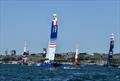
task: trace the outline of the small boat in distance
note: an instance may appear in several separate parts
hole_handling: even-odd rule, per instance
[[[113,52],[114,44],[115,40],[114,33],[112,33],[110,39],[110,46],[108,55],[107,64],[103,65],[106,67],[106,66],[109,67],[117,67],[119,66],[112,63],[113,57]]]
[[[79,65],[78,60],[78,49],[76,45],[76,51],[74,56],[74,60],[73,64],[75,65]]]
[[[28,56],[29,54],[26,49],[27,49],[26,44],[26,40],[24,43],[24,49],[23,54],[20,61],[19,60],[18,64],[27,65],[28,65]]]

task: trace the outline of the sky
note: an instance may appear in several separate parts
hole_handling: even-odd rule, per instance
[[[24,42],[25,40],[27,43],[27,51],[28,49],[30,53],[37,53],[42,52],[43,48],[47,48],[50,36],[50,35],[52,16],[53,13],[56,13],[58,17],[58,30],[57,47],[56,52],[58,53],[74,51],[77,44],[80,52],[95,53],[93,52],[104,53],[108,53],[109,49],[110,39],[110,34],[113,32],[115,35],[115,43],[114,52],[119,54],[120,50],[120,1],[118,0],[0,0],[0,51],[2,54],[6,50],[10,51],[11,50],[15,49],[17,52],[19,54],[23,52]]]

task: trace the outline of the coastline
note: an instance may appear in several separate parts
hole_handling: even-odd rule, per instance
[[[85,53],[79,53],[78,56],[78,60],[79,64],[92,64],[103,65],[107,63],[107,60],[108,54],[101,54],[99,53],[92,55]],[[21,60],[22,55],[0,55],[0,64],[19,64],[22,59]],[[67,64],[71,64],[69,65],[73,64],[74,58],[74,53],[67,55],[67,53],[63,53],[65,54],[56,54],[55,56],[55,60],[53,61],[60,63]],[[37,54],[32,55],[34,54],[30,54],[26,57],[28,57],[28,61],[27,62],[28,64],[39,63],[43,63],[45,60],[45,55],[41,53]],[[116,65],[120,65],[120,53],[116,54],[114,54],[113,57],[113,59],[112,63]]]

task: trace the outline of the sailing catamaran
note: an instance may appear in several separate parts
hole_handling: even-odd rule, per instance
[[[74,56],[74,60],[73,64],[75,65],[79,65],[78,60],[78,48],[76,46],[76,51]]]
[[[60,65],[60,67],[64,65],[59,63],[54,62],[55,57],[56,45],[57,38],[58,28],[58,22],[57,15],[55,14],[53,14],[53,18],[52,22],[51,31],[49,42],[48,49],[46,56],[46,59],[44,63],[38,63],[33,65],[36,66],[41,66],[45,67],[43,66],[51,67],[51,66],[55,67],[59,67]]]
[[[26,49],[27,49],[26,44],[26,40],[24,43],[24,48],[22,58],[20,62],[18,62],[19,64],[28,65],[28,56],[29,54]]]
[[[114,34],[112,33],[111,35],[110,46],[108,57],[107,65],[112,65],[113,54],[114,42],[115,38],[114,40]]]
[[[107,64],[103,66],[117,67],[119,66],[112,63],[113,57],[113,52],[114,44],[115,40],[114,33],[112,33],[110,39],[110,46],[108,55]]]

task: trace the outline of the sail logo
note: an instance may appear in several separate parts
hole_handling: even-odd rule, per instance
[[[58,22],[56,17],[52,22],[53,24],[52,23],[53,31],[51,32],[57,32]]]

